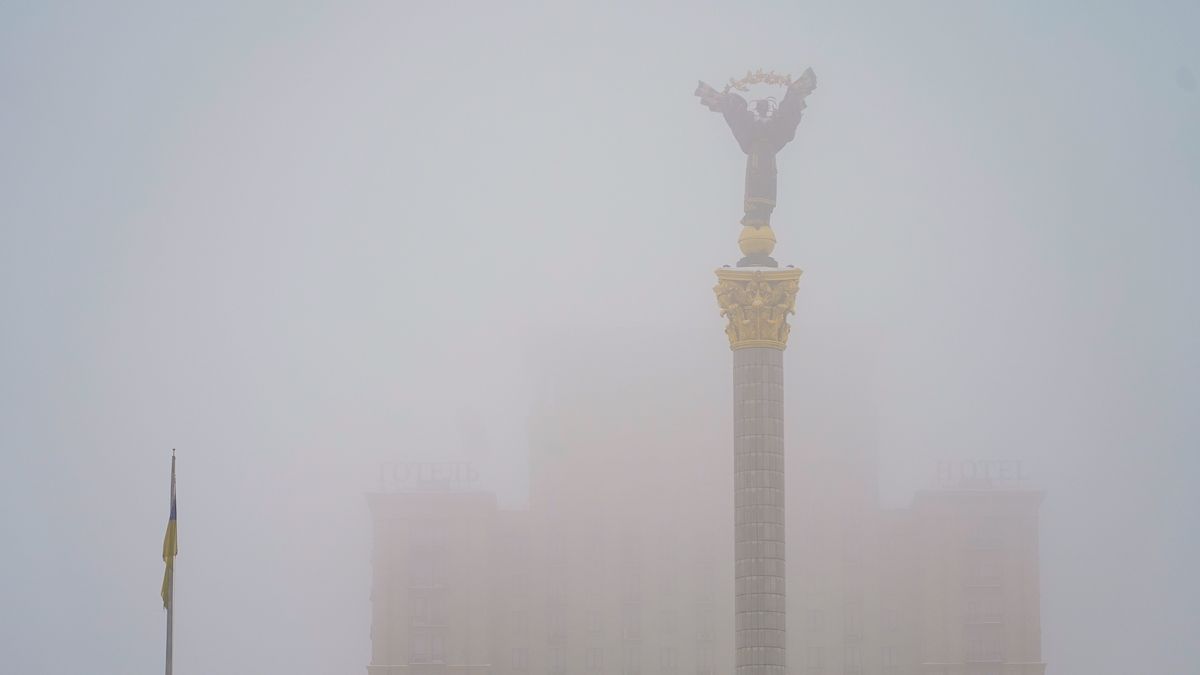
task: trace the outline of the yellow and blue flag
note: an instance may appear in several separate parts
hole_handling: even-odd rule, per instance
[[[164,608],[170,608],[173,585],[173,567],[174,559],[178,552],[177,529],[175,455],[172,451],[170,515],[163,543],[163,560],[165,564],[165,571],[161,591]]]

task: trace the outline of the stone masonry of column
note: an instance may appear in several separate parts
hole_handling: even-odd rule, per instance
[[[734,349],[735,521],[735,557],[736,675],[786,675],[784,490],[783,385],[782,349],[770,347]]]

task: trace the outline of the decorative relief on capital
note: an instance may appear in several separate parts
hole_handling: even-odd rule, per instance
[[[795,300],[801,270],[795,269],[756,271],[732,268],[724,268],[716,271],[719,280],[714,289],[722,317],[728,318],[726,330],[732,349],[755,347],[785,348],[790,329],[786,317],[795,312]]]

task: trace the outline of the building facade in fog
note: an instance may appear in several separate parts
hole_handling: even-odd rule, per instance
[[[535,445],[530,509],[501,510],[493,496],[479,492],[431,491],[376,493],[368,496],[374,527],[371,675],[567,675],[717,675],[734,669],[732,520],[727,483],[718,470],[671,474],[644,452],[569,455],[551,434]],[[973,482],[918,493],[907,510],[883,510],[877,505],[871,463],[800,454],[789,485],[789,671],[801,675],[1042,675],[1037,524],[1041,492]]]

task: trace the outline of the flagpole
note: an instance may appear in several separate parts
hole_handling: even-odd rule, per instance
[[[172,571],[168,589],[169,604],[167,610],[167,626],[166,649],[166,664],[165,671],[166,675],[172,675],[173,655],[173,637],[174,591],[174,575]]]
[[[167,610],[165,674],[172,675],[173,665],[173,623],[175,605],[174,600],[174,562],[173,555],[168,568]],[[175,488],[175,449],[172,449],[172,470],[171,483],[172,511],[174,516]]]

